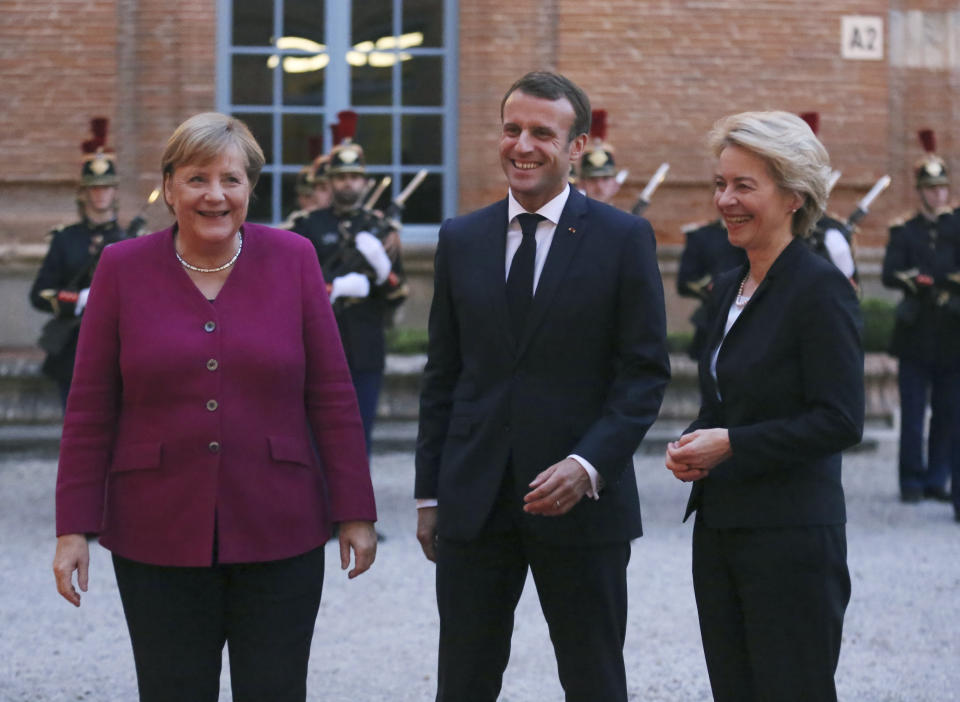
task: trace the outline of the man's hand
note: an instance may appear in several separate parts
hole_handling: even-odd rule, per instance
[[[436,562],[437,552],[437,531],[438,507],[424,507],[417,509],[417,527],[416,534],[424,554],[429,561]]]
[[[539,474],[528,486],[533,489],[524,496],[524,511],[531,514],[538,514],[546,516],[559,516],[565,514],[577,504],[591,487],[590,478],[582,465],[572,458],[565,458]]]
[[[88,588],[89,548],[86,538],[84,534],[67,534],[57,538],[56,552],[53,562],[53,568],[58,592],[76,607],[80,606],[81,596],[74,587],[72,582],[73,572],[77,570],[77,583],[81,591],[86,592]]]
[[[350,550],[353,549],[355,567],[347,573],[350,579],[354,578],[369,569],[375,559],[377,547],[377,539],[375,530],[372,521],[347,521],[339,523],[339,540],[341,563],[341,569],[346,570],[350,564]]]

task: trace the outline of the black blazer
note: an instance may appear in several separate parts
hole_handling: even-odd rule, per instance
[[[416,497],[439,499],[439,534],[452,539],[475,538],[491,510],[509,460],[512,465],[517,496],[524,495],[535,475],[572,453],[590,460],[605,482],[599,500],[584,499],[563,517],[522,516],[539,538],[554,543],[597,543],[628,540],[641,534],[640,512],[632,456],[656,417],[670,373],[665,341],[664,301],[652,230],[648,222],[587,198],[572,188],[546,260],[521,339],[510,332],[505,289],[506,200],[442,224],[435,258],[435,285],[429,323],[429,348],[422,388],[416,462]]]
[[[705,526],[720,528],[838,524],[845,522],[845,506],[841,480],[841,450],[860,442],[864,417],[863,352],[860,334],[859,306],[852,286],[837,268],[813,252],[796,238],[780,254],[723,342],[717,362],[717,382],[710,372],[710,357],[722,337],[728,312],[747,267],[728,272],[718,280],[710,311],[710,329],[707,346],[701,355],[699,369],[702,405],[698,418],[686,431],[703,428],[728,427],[733,456],[693,485],[684,519],[697,509]]]

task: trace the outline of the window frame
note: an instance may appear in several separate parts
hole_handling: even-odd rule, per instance
[[[405,106],[402,101],[402,62],[396,61],[391,68],[392,105],[386,106],[355,106],[350,104],[350,68],[345,53],[352,49],[350,34],[352,6],[357,0],[327,0],[323,2],[326,45],[330,60],[325,69],[323,106],[283,105],[282,61],[272,69],[274,78],[271,105],[251,105],[232,102],[233,58],[238,55],[254,55],[303,56],[312,54],[300,50],[261,46],[233,45],[233,0],[217,0],[216,65],[215,105],[218,111],[228,114],[270,114],[272,121],[272,160],[265,164],[262,173],[271,176],[270,205],[274,223],[282,221],[282,176],[298,173],[303,163],[283,163],[282,136],[284,114],[316,115],[327,124],[335,122],[339,110],[352,109],[358,113],[360,120],[366,115],[389,115],[391,119],[391,163],[383,165],[367,165],[367,172],[374,177],[391,176],[390,197],[396,197],[402,190],[404,176],[411,176],[423,168],[442,178],[443,199],[440,209],[440,221],[456,215],[458,206],[458,66],[459,13],[458,0],[443,0],[443,46],[396,50],[417,57],[441,57],[443,62],[442,105],[427,107]],[[438,115],[442,117],[442,162],[438,164],[401,164],[402,119],[407,115]],[[402,232],[403,241],[413,243],[435,243],[440,223],[405,223]],[[393,36],[401,36],[404,0],[393,0]],[[283,25],[284,0],[273,0],[273,37]],[[330,129],[324,129],[324,150],[332,147]],[[342,56],[339,62],[333,56]]]

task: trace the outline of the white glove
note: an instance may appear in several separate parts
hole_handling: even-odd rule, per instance
[[[80,290],[78,294],[78,298],[75,304],[74,315],[79,317],[82,313],[87,301],[89,293],[89,288],[85,288]]]
[[[370,281],[366,276],[360,273],[352,272],[336,278],[332,281],[332,287],[330,295],[331,304],[339,297],[351,297],[360,298],[367,297],[370,292]]]
[[[378,285],[382,284],[388,277],[392,268],[392,264],[381,242],[374,236],[368,232],[362,231],[357,234],[355,238],[355,244],[357,249],[365,258],[370,263],[376,274],[376,279],[375,283]]]

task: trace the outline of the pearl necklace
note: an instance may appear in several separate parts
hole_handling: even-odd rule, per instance
[[[218,267],[212,268],[204,268],[193,265],[185,261],[175,246],[175,253],[178,260],[183,266],[190,270],[201,273],[213,273],[222,271],[234,265],[238,258],[242,250],[243,242],[242,233],[238,232],[239,243],[237,250],[233,256],[229,261]]]
[[[737,308],[743,308],[748,303],[751,298],[749,296],[745,297],[743,293],[746,281],[750,277],[748,272],[740,283],[734,303]]]

